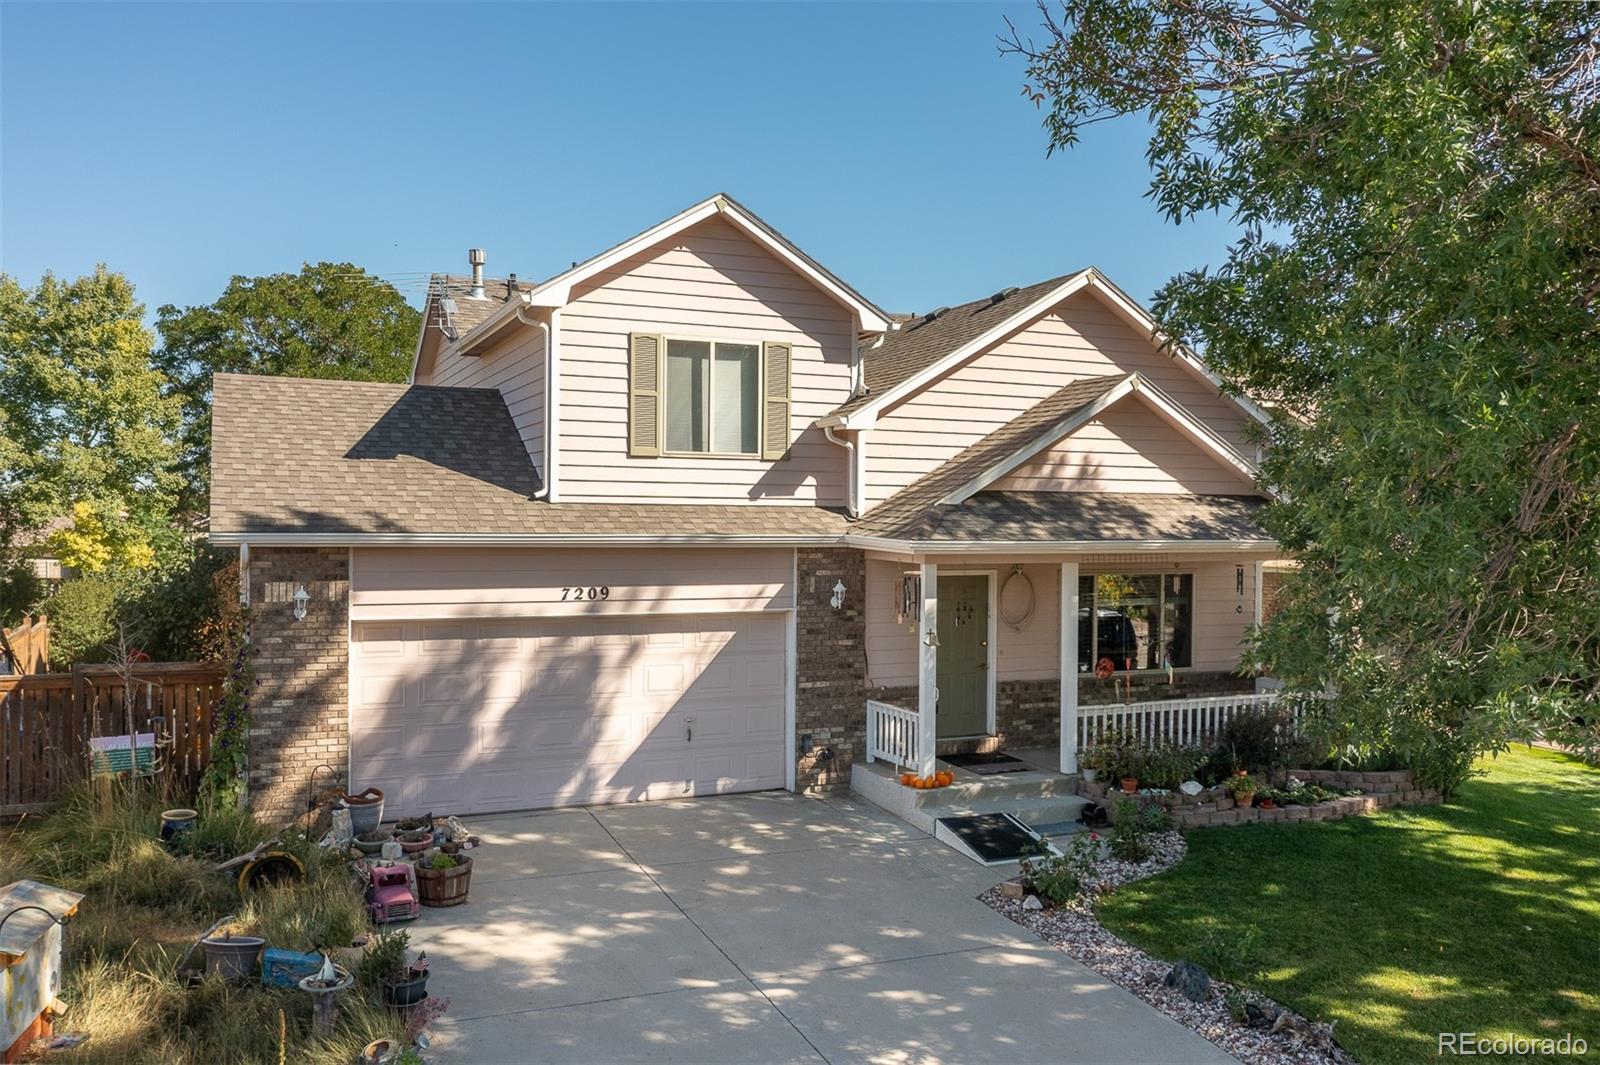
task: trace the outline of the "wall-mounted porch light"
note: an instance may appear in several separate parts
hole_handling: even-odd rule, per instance
[[[295,620],[303,620],[306,616],[308,603],[310,596],[302,583],[292,597],[293,601],[293,616]]]
[[[841,608],[844,602],[846,591],[846,587],[842,579],[837,581],[832,590],[832,596],[830,600],[831,607],[836,610]]]

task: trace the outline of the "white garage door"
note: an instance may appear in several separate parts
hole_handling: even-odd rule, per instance
[[[483,812],[780,788],[785,785],[785,618],[771,613],[747,615],[356,623],[352,651],[351,770],[355,787],[378,786],[387,794],[387,814]]]

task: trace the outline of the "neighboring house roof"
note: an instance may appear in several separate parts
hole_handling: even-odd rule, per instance
[[[838,406],[823,422],[854,428],[867,427],[886,406],[910,396],[934,380],[1027,326],[1078,291],[1089,291],[1133,326],[1149,333],[1156,342],[1164,341],[1151,314],[1096,269],[1092,267],[946,310],[930,320],[925,316],[886,334],[882,343],[863,350],[865,392]],[[1173,359],[1221,390],[1224,381],[1190,349],[1177,345]],[[1269,423],[1267,414],[1245,397],[1228,397],[1263,425]]]
[[[274,536],[323,537],[329,542],[504,542],[580,540],[584,542],[767,540],[786,542],[833,541],[847,529],[842,514],[816,507],[746,505],[552,504],[530,498],[542,485],[499,391],[218,374],[214,380],[211,540],[216,543],[267,542]]]
[[[514,281],[509,278],[483,278],[484,297],[473,297],[473,283],[471,277],[446,274],[433,274],[430,279],[428,313],[433,324],[453,327],[457,336],[466,334],[507,303],[508,293],[513,290],[518,294],[530,291],[534,285],[523,281]],[[453,310],[446,321],[445,309],[441,305],[446,298],[452,301]]]
[[[1140,389],[1154,389],[1137,374],[1121,374],[1080,380],[1065,386],[915,481],[872,510],[851,529],[857,535],[899,540],[955,539],[1044,540],[1142,540],[1175,538],[1141,534],[1148,529],[1168,528],[1184,533],[1176,539],[1267,539],[1259,528],[1238,520],[1246,514],[1239,501],[1248,498],[1258,507],[1264,500],[1256,496],[1201,496],[1185,494],[1117,494],[1066,492],[1031,493],[982,491],[984,485],[992,483],[1081,425],[1112,403]],[[1039,519],[1039,530],[1016,536],[1007,525],[1025,515]],[[1157,406],[1170,405],[1183,417],[1182,408],[1156,390]],[[1192,524],[1173,519],[1180,512],[1196,517]],[[1219,457],[1245,461],[1230,450]],[[1112,517],[1119,518],[1099,528],[1094,523]],[[1053,532],[1074,532],[1086,535],[1055,536]],[[1232,501],[1216,505],[1205,500]],[[1084,499],[1098,500],[1092,507]]]

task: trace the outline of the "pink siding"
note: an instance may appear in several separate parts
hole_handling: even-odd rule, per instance
[[[866,435],[867,505],[883,500],[1072,380],[1124,372],[1141,372],[1245,454],[1249,453],[1242,430],[1248,416],[1207,382],[1159,351],[1149,339],[1125,323],[1091,294],[1082,291],[1062,303],[1055,312],[975,358],[885,414]]]
[[[507,337],[480,355],[464,356],[452,351],[437,356],[431,376],[417,383],[444,386],[496,388],[500,390],[533,462],[543,471],[545,392],[545,355],[542,329],[523,328],[509,331]]]
[[[560,390],[559,489],[561,501],[739,502],[841,505],[845,500],[846,453],[809,425],[849,396],[853,339],[851,313],[720,219],[710,219],[584,283],[560,317]],[[792,427],[795,438],[790,458],[776,463],[741,457],[693,457],[629,458],[626,445],[628,335],[639,330],[673,336],[754,343],[783,339],[793,344]]]
[[[661,613],[709,613],[784,610],[793,606],[793,551],[782,548],[396,548],[356,548],[351,559],[351,616],[358,620],[423,618],[573,616]],[[608,588],[606,599],[588,599],[587,588]],[[563,589],[585,589],[583,599],[563,598]]]
[[[1159,559],[1080,563],[1082,573],[1194,573],[1194,634],[1192,669],[1229,671],[1237,666],[1246,628],[1253,622],[1254,598],[1253,558],[1219,560],[1213,556],[1210,560],[1185,562]],[[1038,601],[1033,615],[1016,631],[1000,621],[997,627],[998,680],[1050,679],[1059,676],[1059,564],[1024,564],[1024,573],[1031,579]],[[918,658],[914,627],[896,622],[894,585],[903,566],[890,560],[867,560],[866,642],[869,683],[875,686],[916,685]],[[1002,582],[1012,567],[1010,562],[952,559],[940,561],[941,570],[992,570]],[[1244,592],[1236,592],[1236,567],[1244,567]],[[1010,589],[1006,598],[1022,598],[1020,589]]]
[[[1197,445],[1137,396],[1128,396],[1042,454],[993,484],[994,490],[1221,494],[1253,492],[1252,482]]]

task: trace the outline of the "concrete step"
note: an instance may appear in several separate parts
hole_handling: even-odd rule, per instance
[[[987,796],[971,802],[950,802],[934,806],[922,806],[918,812],[936,820],[945,817],[990,813],[1009,813],[1030,827],[1039,824],[1076,821],[1088,803],[1085,799],[1072,795],[1016,798]]]
[[[985,802],[1002,799],[1023,800],[1038,798],[1076,797],[1077,779],[1056,773],[1027,771],[1017,773],[983,776],[960,772],[954,783],[943,788],[914,791],[912,801],[919,807]]]

